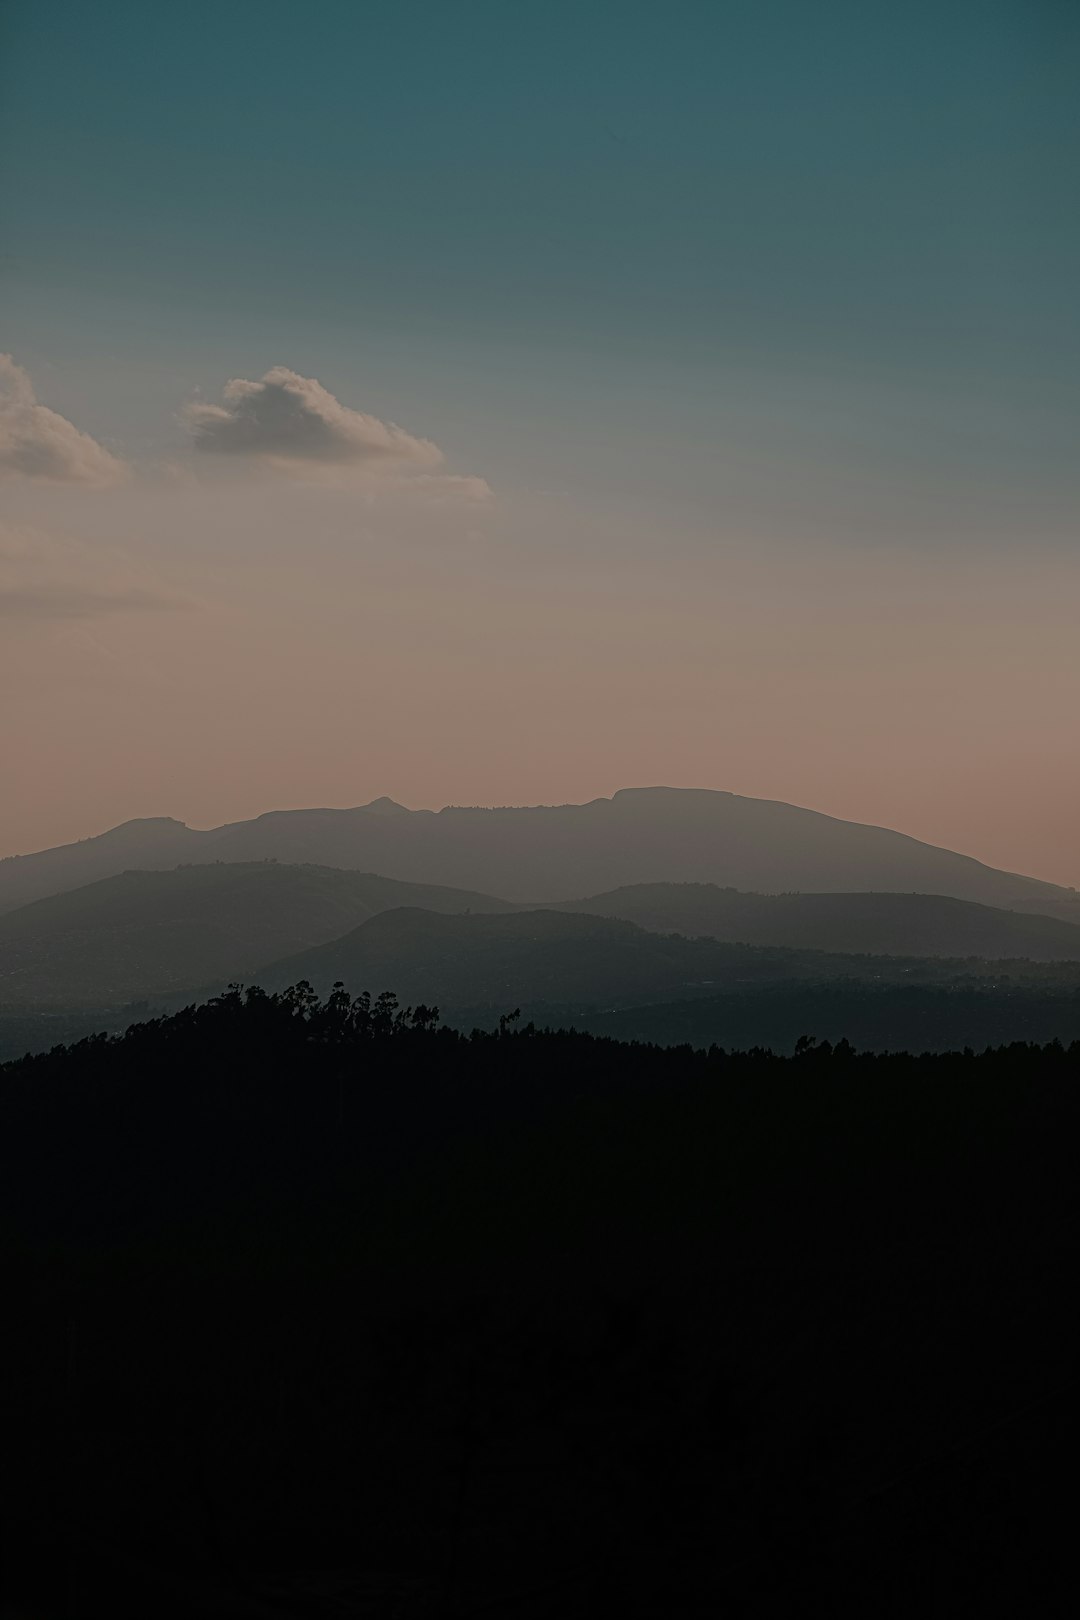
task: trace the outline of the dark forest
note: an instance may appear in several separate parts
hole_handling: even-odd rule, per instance
[[[544,1615],[844,1612],[892,1616],[1010,1609],[1049,1614],[1071,1554],[1076,1414],[1071,1306],[1076,1242],[1075,1152],[1080,1044],[882,1056],[804,1038],[794,1056],[644,1045],[522,1026],[513,1016],[470,1036],[440,1025],[437,1010],[335,991],[324,1001],[303,985],[273,996],[239,989],[177,1014],[0,1069],[5,1300],[0,1454],[5,1582],[17,1615]]]

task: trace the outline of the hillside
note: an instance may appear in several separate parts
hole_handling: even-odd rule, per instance
[[[188,865],[164,872],[132,871],[26,905],[0,917],[0,1009],[107,1010],[235,979],[250,981],[268,964],[338,939],[380,912],[403,907],[438,913],[513,914],[529,909],[481,893],[404,882],[336,868],[251,862]],[[995,909],[936,895],[754,895],[697,884],[636,885],[541,910],[567,916],[616,919],[653,932],[813,954],[816,974],[880,977],[882,957],[1011,959],[1046,964],[1080,961],[1080,927],[1058,919]],[[547,944],[538,936],[527,968],[539,976],[520,991],[532,1002],[545,1001],[549,982],[580,1005],[637,994],[645,947],[627,956],[625,933],[616,956],[605,931],[550,923]],[[445,948],[416,932],[417,961],[406,964],[396,937],[387,963],[365,956],[375,983],[395,973],[443,972],[429,961],[431,950]],[[503,950],[510,936],[482,945],[482,931],[474,928],[444,947],[451,951]],[[664,970],[645,989],[665,995],[683,983]],[[544,950],[565,953],[560,964],[539,960]],[[588,960],[589,940],[606,959],[601,965]],[[711,978],[714,971],[689,968],[690,977]],[[684,945],[660,952],[666,964]],[[472,982],[463,991],[471,1001],[478,992]]]
[[[557,906],[560,911],[620,918],[652,930],[752,944],[841,952],[930,957],[1028,958],[1035,962],[1080,961],[1080,923],[1038,914],[1009,911],[943,895],[876,893],[766,895],[740,892],[710,884],[657,883],[630,886]]]
[[[429,912],[508,909],[502,901],[478,894],[396,882],[374,875],[313,866],[286,866],[269,862],[188,866],[161,872],[132,871],[32,903],[0,917],[0,1004],[4,1006],[106,1007],[179,991],[216,980],[247,979],[266,961],[334,939],[385,908],[422,904]]]
[[[480,894],[402,884],[364,874],[269,864],[180,868],[174,873],[133,873],[29,906],[0,920],[0,1056],[11,1057],[100,1030],[121,1031],[142,1006],[157,1009],[204,998],[236,980],[278,990],[305,978],[324,994],[339,979],[354,993],[395,988],[409,1003],[436,1003],[457,1027],[490,1026],[515,1007],[540,1024],[566,1024],[668,1043],[764,1045],[787,1051],[802,1032],[833,1038],[845,1033],[870,1049],[980,1047],[994,1040],[1071,1038],[1080,1033],[1080,962],[869,954],[753,944],[651,930],[625,919],[549,909],[522,910]]]
[[[440,811],[410,811],[385,799],[358,808],[281,811],[199,833],[172,821],[130,823],[82,843],[0,862],[0,911],[129,868],[172,867],[179,860],[241,862],[270,859],[380,872],[393,879],[471,889],[530,904],[562,901],[638,883],[677,882],[709,883],[764,893],[881,892],[935,894],[1080,921],[1080,899],[1073,891],[995,868],[887,829],[849,822],[780,802],[745,798],[731,793],[660,787],[624,790],[586,804],[492,809],[447,807]]]
[[[138,819],[125,822],[99,835],[25,856],[10,856],[0,861],[0,912],[9,911],[40,898],[79,887],[133,869],[168,869],[182,862],[203,859],[208,836],[168,817]]]
[[[274,991],[305,979],[323,994],[339,979],[352,993],[394,986],[405,1000],[435,1003],[450,1014],[464,1008],[506,1012],[519,1005],[535,1013],[546,1006],[566,1010],[628,1005],[682,995],[709,995],[722,988],[739,993],[798,982],[821,986],[835,981],[946,985],[983,978],[989,986],[1004,974],[1043,985],[1053,983],[1070,992],[1080,981],[1080,964],[995,963],[884,957],[755,946],[655,933],[626,921],[545,910],[502,915],[439,916],[419,909],[384,912],[340,939],[267,966],[257,974],[260,985]]]
[[[1075,1564],[1075,1157],[1080,1049],[1019,1047],[978,1056],[877,1058],[820,1049],[793,1059],[671,1050],[525,1031],[471,1039],[376,1011],[236,995],[194,1012],[0,1071],[0,1220],[5,1236],[5,1331],[0,1337],[2,1606],[9,1615],[169,1620],[357,1616],[511,1620],[725,1616],[1058,1616]]]
[[[803,1035],[834,1043],[847,1040],[860,1049],[876,1051],[948,1052],[1025,1042],[1080,1042],[1080,973],[1073,985],[1041,986],[1031,981],[874,984],[870,981],[779,985],[607,1010],[574,1011],[574,1026],[604,1037],[669,1046],[764,1048],[789,1055]],[[568,1021],[561,1008],[544,1009],[544,1022],[556,1025]]]
[[[389,911],[334,941],[267,966],[259,973],[259,984],[272,991],[306,979],[321,993],[340,979],[351,991],[380,990],[392,984],[405,1000],[434,1002],[446,1009],[479,1003],[506,1012],[523,1000],[575,1001],[582,1005],[652,993],[657,986],[687,986],[706,968],[727,974],[748,954],[737,947],[716,947],[650,933],[626,922],[540,910],[501,916],[447,917],[416,909]]]
[[[1043,992],[1071,991],[1080,981],[1080,930],[1056,919],[1002,911],[929,895],[744,895],[704,885],[649,885],[614,891],[559,907],[526,908],[474,891],[408,883],[335,868],[254,862],[187,865],[163,872],[130,872],[32,903],[0,917],[0,1008],[6,1020],[0,1048],[13,1054],[83,1027],[76,1013],[102,1019],[100,1027],[119,1028],[132,1005],[177,1003],[235,980],[278,988],[306,977],[324,992],[339,977],[355,990],[396,986],[411,1000],[435,1001],[456,1017],[466,1009],[490,1018],[519,1004],[540,1018],[734,991],[847,981],[868,986],[1024,983]],[[782,1010],[766,1026],[773,1031],[786,1029]]]

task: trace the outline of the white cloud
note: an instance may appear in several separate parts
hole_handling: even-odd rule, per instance
[[[38,403],[28,374],[8,354],[0,354],[0,477],[18,477],[99,486],[115,484],[127,476],[125,464],[59,414]]]
[[[444,457],[432,441],[417,438],[396,425],[345,406],[316,380],[304,377],[280,365],[271,369],[258,382],[235,378],[225,386],[222,405],[192,401],[183,413],[198,450],[241,457],[257,457],[283,462],[439,467]]]

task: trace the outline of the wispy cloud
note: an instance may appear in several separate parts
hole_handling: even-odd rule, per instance
[[[409,481],[411,488],[423,498],[439,504],[446,502],[484,504],[493,498],[492,489],[485,479],[471,475],[445,474],[423,474]]]
[[[10,588],[0,587],[0,618],[26,621],[98,618],[105,615],[184,610],[193,605],[180,597],[157,591],[134,587],[125,589],[109,590],[55,583],[44,583]]]
[[[61,415],[38,402],[28,373],[7,354],[0,354],[0,477],[24,478],[101,487],[121,482],[128,474],[125,464]]]
[[[123,548],[55,535],[37,528],[0,524],[0,619],[9,624],[96,618],[108,615],[187,610],[198,606],[194,600],[160,585],[133,562]]]

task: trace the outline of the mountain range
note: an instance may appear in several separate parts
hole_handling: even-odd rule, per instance
[[[506,902],[469,892],[397,882],[374,875],[321,867],[256,863],[182,866],[171,871],[131,871],[33,902],[0,916],[0,1006],[108,1007],[239,980],[250,982],[266,963],[339,937],[389,907],[424,907],[425,914],[476,909],[513,910]]]
[[[520,1004],[526,1017],[653,1039],[790,1044],[792,1030],[847,1032],[877,1046],[1072,1036],[1080,1027],[1080,900],[1073,891],[998,869],[893,832],[782,804],[704,790],[656,788],[624,791],[583,805],[411,812],[387,798],[353,809],[276,812],[202,832],[166,818],[127,822],[96,838],[0,863],[0,1049],[9,1056],[216,993],[233,981],[276,989],[305,978],[324,993],[339,979],[352,991],[393,989],[403,1000],[438,1005],[453,1021],[487,1023]]]
[[[656,787],[626,790],[579,805],[503,808],[447,807],[439,811],[407,809],[384,797],[358,808],[281,811],[203,831],[168,818],[134,820],[77,843],[0,861],[0,912],[128,870],[160,870],[178,865],[276,860],[379,873],[389,879],[478,891],[520,903],[561,902],[633,884],[704,883],[765,894],[878,892],[932,894],[1080,922],[1080,897],[1069,889],[999,869],[884,828],[846,821],[788,804],[708,790]]]
[[[578,1010],[722,991],[740,993],[778,986],[853,983],[948,984],[960,979],[990,983],[1003,976],[1073,988],[1080,985],[1080,961],[1034,967],[1023,962],[995,963],[858,955],[723,941],[652,932],[621,919],[545,909],[504,914],[441,914],[406,907],[383,912],[340,938],[265,966],[257,976],[264,990],[280,990],[303,980],[325,995],[338,980],[351,992],[393,988],[403,1000],[433,1002],[459,1016],[463,1008],[501,1012],[520,1006],[536,1011],[556,1006]]]
[[[484,1000],[488,994],[484,952],[519,951],[527,941],[533,982],[492,981],[490,995],[542,1000],[550,993],[581,1002],[629,993],[643,959],[668,962],[691,943],[718,942],[729,952],[739,946],[744,964],[764,948],[783,952],[789,978],[804,976],[794,959],[810,956],[815,978],[881,977],[884,959],[974,959],[964,971],[985,974],[985,961],[1025,961],[1029,967],[1080,963],[1080,926],[1057,918],[1003,910],[941,896],[881,894],[758,895],[698,884],[637,885],[556,905],[528,907],[472,890],[411,883],[335,868],[262,862],[180,866],[170,871],[131,871],[39,900],[0,916],[0,1007],[116,1008],[142,1000],[186,994],[236,981],[281,984],[283,974],[316,980],[323,989],[340,976],[357,988],[392,986],[419,999],[447,998],[440,957],[453,954],[463,975],[451,999]],[[699,966],[671,975],[664,969],[650,984],[657,994],[673,993],[689,979],[715,978],[714,970]],[[411,920],[407,929],[371,929],[372,920],[386,913]],[[440,916],[461,916],[465,927],[440,932]],[[928,966],[921,976],[936,980],[940,970]]]
[[[839,952],[934,957],[1028,958],[1034,961],[1080,960],[1080,922],[1049,915],[1008,910],[937,894],[872,892],[854,893],[747,893],[710,884],[658,883],[633,885],[559,905],[558,910],[621,918],[650,930],[750,944]]]

